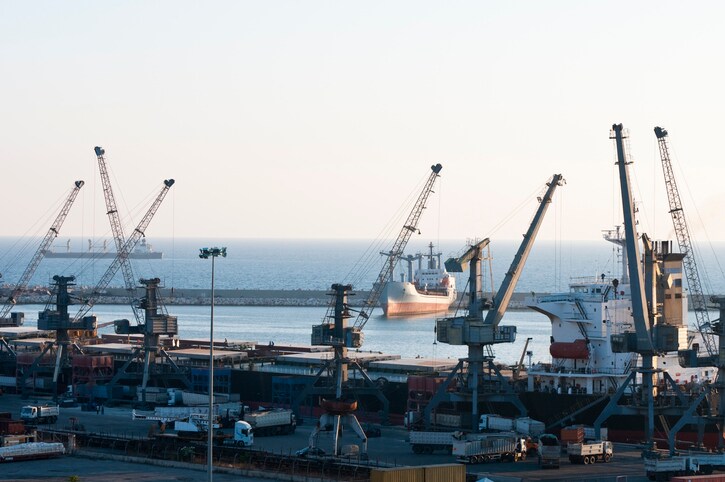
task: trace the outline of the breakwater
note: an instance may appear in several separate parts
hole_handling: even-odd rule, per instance
[[[269,290],[215,289],[215,304],[230,306],[272,306],[311,307],[328,306],[330,299],[330,292],[326,290]],[[211,289],[197,289],[161,288],[160,294],[165,304],[170,305],[209,305],[211,301]],[[127,296],[125,288],[108,288],[97,298],[94,304],[103,304],[122,305],[127,303]],[[18,304],[45,304],[52,300],[50,288],[35,288],[25,294],[18,300]],[[530,297],[532,293],[514,293],[509,306],[510,309],[525,309],[525,298]],[[369,296],[369,291],[353,291],[354,295],[350,296],[349,301],[350,305],[360,307]],[[73,292],[74,296],[80,299],[89,299],[92,294],[92,289],[76,288]],[[6,298],[10,293],[10,289],[0,289],[0,295]],[[143,290],[138,289],[134,295],[135,299],[143,296]],[[462,298],[464,294],[459,294],[459,302]]]

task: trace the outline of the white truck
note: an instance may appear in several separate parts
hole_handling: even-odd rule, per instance
[[[250,424],[244,421],[237,421],[234,425],[233,437],[230,439],[225,439],[223,444],[231,445],[235,445],[239,447],[248,447],[253,445],[254,435],[254,431]]]
[[[57,421],[59,414],[59,405],[26,405],[21,408],[20,419],[27,423],[32,424],[54,423]]]
[[[513,436],[501,436],[491,435],[486,437],[473,440],[463,440],[454,442],[452,448],[452,454],[457,457],[457,461],[464,463],[483,463],[493,461],[510,461],[517,462],[526,458],[527,447],[525,439]]]
[[[457,432],[417,431],[409,431],[409,440],[412,450],[416,454],[429,454],[439,450],[451,453],[454,442],[460,441],[463,436],[462,432]]]
[[[668,480],[672,477],[677,476],[700,475],[709,475],[716,469],[721,470],[725,469],[725,453],[696,452],[692,452],[685,454],[670,456],[656,451],[648,451],[643,454],[645,473],[649,480]]]
[[[513,430],[520,434],[532,437],[537,437],[541,435],[545,432],[545,425],[543,422],[526,417],[521,417],[514,420],[514,425]]]
[[[600,442],[580,443],[569,443],[567,446],[567,453],[571,463],[588,465],[598,462],[610,462],[613,456],[613,443],[606,441],[598,441]]]
[[[559,468],[560,464],[561,446],[557,437],[552,434],[544,434],[539,437],[538,452],[539,465],[543,468]]]
[[[292,410],[286,409],[274,409],[270,410],[261,410],[243,413],[243,421],[249,423],[257,436],[263,436],[294,433],[297,425],[296,418]]]
[[[479,432],[492,431],[510,431],[514,429],[514,420],[497,414],[481,414],[479,421]]]

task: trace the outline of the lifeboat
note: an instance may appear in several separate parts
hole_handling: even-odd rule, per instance
[[[589,358],[589,351],[586,340],[582,339],[579,339],[572,342],[555,342],[550,345],[550,353],[554,358],[567,359],[585,359]]]
[[[334,414],[345,414],[353,412],[357,409],[358,404],[357,400],[338,400],[336,399],[332,400],[322,399],[320,405],[326,412]]]

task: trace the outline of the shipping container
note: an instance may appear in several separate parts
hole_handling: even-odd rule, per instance
[[[563,445],[565,445],[568,443],[583,443],[585,435],[585,431],[583,426],[570,426],[562,429],[560,435],[560,439]]]
[[[424,466],[424,482],[465,482],[466,478],[466,469],[464,464],[443,464],[441,465],[436,465]]]
[[[395,468],[372,468],[370,475],[370,482],[425,482],[425,469],[422,467],[397,467]]]

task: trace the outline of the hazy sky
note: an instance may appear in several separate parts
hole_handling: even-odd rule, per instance
[[[0,2],[0,146],[4,209],[1,235],[21,235],[35,228],[44,234],[53,215],[77,178],[87,181],[60,235],[93,236],[109,232],[93,146],[105,147],[119,206],[132,227],[168,177],[177,181],[146,234],[152,237],[204,237],[374,238],[427,176],[431,163],[443,163],[442,177],[422,222],[423,236],[451,239],[481,236],[519,240],[536,207],[533,198],[552,174],[562,172],[568,184],[559,190],[540,237],[565,240],[594,239],[621,219],[610,125],[621,122],[630,129],[641,228],[656,238],[672,235],[653,126],[664,125],[670,133],[677,174],[694,237],[703,235],[699,215],[711,240],[725,240],[722,218],[725,146],[721,143],[725,102],[723,2],[627,1],[484,1],[433,2],[417,1],[274,1]]]

